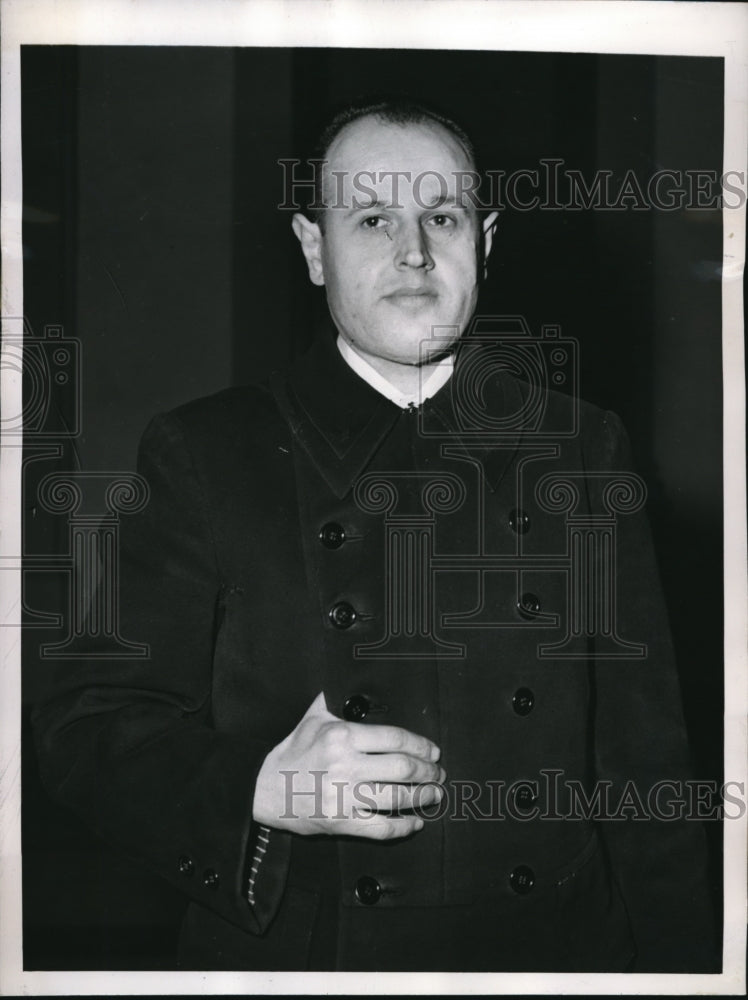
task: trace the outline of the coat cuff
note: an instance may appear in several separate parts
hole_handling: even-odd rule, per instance
[[[257,933],[264,933],[274,918],[280,906],[286,886],[291,850],[291,834],[259,824],[254,824],[249,844],[247,878],[247,900],[254,918],[253,930]]]

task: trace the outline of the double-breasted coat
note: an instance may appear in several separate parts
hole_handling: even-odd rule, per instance
[[[702,831],[695,823],[653,815],[651,789],[666,778],[676,784],[688,776],[686,739],[664,608],[644,513],[621,425],[615,416],[523,380],[464,347],[451,380],[419,409],[401,410],[365,383],[341,358],[331,339],[320,338],[307,357],[263,387],[231,389],[154,419],[143,438],[138,465],[151,493],[144,510],[121,521],[118,602],[122,637],[148,646],[147,659],[83,659],[65,665],[34,719],[43,775],[52,794],[192,899],[182,933],[181,962],[185,967],[283,969],[687,970],[708,968],[711,946]],[[255,777],[268,751],[292,730],[320,690],[333,714],[365,725],[386,722],[423,734],[440,745],[449,795],[413,837],[385,842],[350,837],[300,836],[252,822]]]

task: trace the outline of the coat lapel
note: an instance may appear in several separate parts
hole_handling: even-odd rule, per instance
[[[277,402],[297,441],[336,495],[342,499],[367,466],[399,415],[399,408],[372,388],[351,369],[342,357],[332,337],[326,333],[319,336],[308,353],[294,364],[287,376],[274,379],[272,386]]]
[[[343,498],[369,464],[400,415],[400,408],[380,394],[354,372],[341,356],[331,333],[326,331],[317,337],[311,349],[291,367],[288,373],[273,377],[271,384],[275,398],[298,443],[338,498]],[[475,396],[465,384],[466,366],[461,343],[457,353],[454,377],[422,407],[420,426],[424,435],[479,459],[487,485],[495,492],[511,463],[522,438],[522,426],[512,417],[522,413],[525,400],[521,384],[506,371],[500,371],[481,385],[480,410],[474,410]]]

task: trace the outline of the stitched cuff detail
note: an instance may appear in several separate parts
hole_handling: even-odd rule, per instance
[[[255,895],[255,885],[260,866],[267,851],[267,847],[269,842],[270,828],[261,825],[258,832],[250,869],[247,887],[247,899],[249,904],[254,907],[256,902]]]

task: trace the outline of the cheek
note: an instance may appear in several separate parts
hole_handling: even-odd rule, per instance
[[[374,252],[373,248],[352,243],[336,251],[335,258],[331,263],[334,270],[337,286],[342,289],[364,291],[372,287],[377,275],[382,267],[381,253]]]
[[[448,274],[447,283],[450,287],[453,298],[457,301],[465,301],[470,300],[476,295],[478,274],[477,261],[472,247],[461,252],[450,256],[445,274]]]
[[[386,275],[387,262],[383,260],[381,254],[377,255],[369,252],[357,254],[355,258],[351,257],[345,263],[345,282],[348,295],[353,300],[351,304],[358,313],[367,311],[376,307],[379,301],[380,294],[391,284]]]

